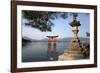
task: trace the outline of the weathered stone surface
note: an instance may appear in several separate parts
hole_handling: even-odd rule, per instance
[[[89,47],[85,47],[87,46],[85,45],[81,42],[80,41],[78,38],[78,34],[79,30],[78,31],[78,26],[80,26],[80,23],[75,19],[77,18],[73,16],[73,20],[71,24],[73,34],[73,38],[72,39],[68,45],[69,46],[65,49],[63,54],[59,56],[58,60],[64,61],[65,60],[72,60],[83,59],[89,57]]]
[[[71,41],[68,46],[64,51],[64,54],[63,54],[59,56],[59,60],[75,60],[84,58],[83,51],[85,49],[80,42],[75,42]],[[77,40],[79,40],[78,38]]]

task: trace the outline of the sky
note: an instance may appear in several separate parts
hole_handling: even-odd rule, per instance
[[[46,36],[48,36],[52,35],[57,36],[55,35],[60,36],[57,38],[63,38],[72,37],[72,33],[73,35],[71,28],[72,27],[68,24],[72,22],[73,18],[71,15],[69,16],[67,17],[69,18],[64,19],[60,18],[56,19],[53,21],[51,21],[55,24],[52,28],[52,32],[47,32],[49,31],[45,32],[42,32],[39,30],[38,29],[27,26],[25,26],[25,23],[28,21],[24,19],[22,19],[22,37],[27,37],[33,39],[38,39],[39,40],[47,38]],[[86,13],[79,13],[77,19],[79,22],[80,20],[81,26],[79,26],[79,31],[78,36],[81,37],[86,37],[86,32],[90,32],[90,14]]]

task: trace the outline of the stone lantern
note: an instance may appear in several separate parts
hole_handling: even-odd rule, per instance
[[[78,31],[79,33],[78,27],[81,26],[80,22],[76,20],[78,19],[76,19],[77,15],[75,14],[73,14],[73,20],[70,24],[71,28],[72,26],[73,37],[74,41],[77,41],[78,37]]]
[[[71,28],[72,28],[73,36],[71,40],[68,45],[68,47],[64,50],[64,54],[60,55],[58,60],[62,60],[60,61],[67,60],[73,60],[82,59],[86,57],[85,55],[84,55],[87,50],[83,44],[82,41],[81,43],[78,37],[78,33],[79,31],[78,27],[81,26],[80,21],[77,21],[77,14],[73,14],[73,20],[70,24]]]

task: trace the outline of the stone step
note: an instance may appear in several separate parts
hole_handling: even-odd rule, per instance
[[[68,53],[64,53],[64,55],[69,56],[74,56],[74,57],[76,56],[80,57],[78,56],[83,56],[83,54],[79,53],[70,53],[66,52]]]
[[[62,55],[60,55],[59,58],[59,60],[63,61],[66,60],[77,60],[78,58],[78,60],[82,58],[84,56],[80,55],[77,55],[73,54],[75,55],[69,54],[64,55],[66,54]]]
[[[67,51],[67,53],[76,54],[82,54],[82,52],[80,51]]]
[[[71,51],[74,52],[74,51],[77,52],[75,51],[80,52],[81,52],[81,49],[67,49],[63,51],[66,52],[70,51],[69,52]]]

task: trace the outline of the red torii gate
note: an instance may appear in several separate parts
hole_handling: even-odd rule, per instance
[[[49,52],[55,50],[56,50],[56,43],[57,39],[55,39],[59,36],[47,36],[48,38],[48,50]]]

